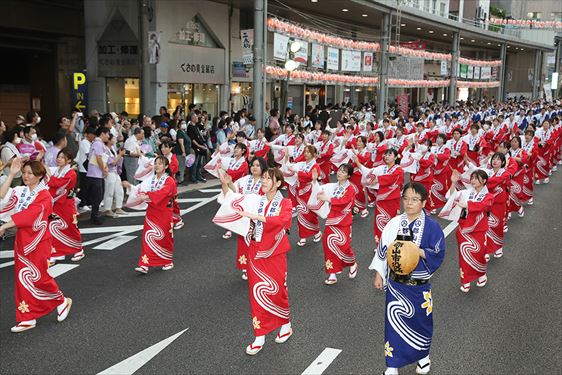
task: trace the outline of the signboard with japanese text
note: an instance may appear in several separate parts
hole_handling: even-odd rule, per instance
[[[341,70],[351,72],[361,72],[361,62],[362,58],[361,56],[361,52],[357,51],[346,50],[342,50],[342,63]]]
[[[254,29],[247,29],[245,30],[240,30],[241,39],[242,51],[243,60],[244,64],[249,65],[253,63],[253,56],[254,34]]]
[[[389,61],[389,78],[396,79],[421,80],[423,79],[424,69],[424,59],[420,58],[411,58],[403,56],[399,56],[395,59]]]
[[[443,76],[448,76],[448,61],[446,60],[441,60],[440,63],[440,75]]]
[[[168,82],[179,83],[204,83],[225,84],[225,49],[220,49],[203,47],[180,44],[169,43],[168,48]]]
[[[467,78],[468,72],[468,65],[460,64],[459,73],[460,71],[460,78]]]
[[[491,67],[481,67],[481,74],[480,78],[486,80],[490,79],[491,77]]]
[[[339,70],[339,49],[330,47],[328,47],[327,51],[328,55],[327,62],[327,69],[332,70]]]
[[[469,79],[473,79],[474,77],[474,67],[472,66],[468,66],[467,74],[467,78]]]
[[[480,79],[481,69],[481,67],[479,66],[475,66],[474,69],[474,79],[476,80]]]
[[[309,47],[308,42],[307,42],[303,40],[295,40],[296,43],[297,41],[300,45],[300,49],[295,53],[294,54],[294,60],[304,66],[308,65],[308,51]]]
[[[97,75],[104,77],[138,77],[140,74],[140,51],[138,39],[118,9],[113,15],[105,30],[97,42],[97,52],[98,64]]]

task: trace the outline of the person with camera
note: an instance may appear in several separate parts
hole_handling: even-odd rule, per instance
[[[48,182],[49,192],[53,199],[53,211],[57,218],[49,222],[49,230],[52,236],[52,244],[53,252],[49,261],[52,266],[57,260],[64,260],[66,255],[72,255],[72,261],[79,261],[85,256],[83,248],[81,235],[77,225],[78,224],[77,211],[75,201],[75,192],[77,177],[75,167],[72,163],[73,160],[70,151],[64,149],[59,152],[56,159],[57,165],[46,172],[50,175]]]
[[[455,186],[461,176],[458,171],[453,171],[451,179],[452,184],[449,192],[451,199],[455,199],[455,205],[463,209],[458,222],[459,226],[456,232],[459,256],[461,286],[460,288],[462,292],[467,293],[470,291],[472,281],[477,280],[477,287],[484,287],[487,282],[487,267],[485,258],[486,250],[486,234],[489,228],[488,219],[488,215],[492,207],[494,196],[488,190],[486,184],[488,180],[488,175],[484,170],[478,169],[470,174],[470,179],[471,189],[455,192]],[[454,193],[456,197],[452,197]]]
[[[105,143],[109,139],[110,130],[105,127],[99,127],[96,131],[96,137],[92,143],[88,156],[88,166],[87,170],[88,186],[88,197],[92,207],[91,212],[90,222],[95,225],[100,225],[103,223],[99,214],[99,207],[104,195],[104,178],[108,176],[107,156],[105,153]]]
[[[142,128],[138,127],[133,130],[133,136],[128,138],[127,139],[124,144],[124,150],[125,150],[123,162],[126,174],[126,178],[129,183],[134,184],[136,180],[135,179],[135,175],[138,165],[139,158],[142,154],[141,147],[141,143],[144,138],[144,132]]]
[[[411,182],[403,186],[402,193],[404,212],[390,220],[383,231],[373,259],[368,269],[375,270],[374,287],[378,290],[386,290],[385,327],[385,345],[384,350],[387,368],[383,374],[390,375],[398,374],[398,368],[417,362],[416,374],[429,374],[431,363],[429,356],[433,333],[433,301],[430,280],[444,260],[446,243],[444,234],[439,224],[426,215],[424,210],[428,197],[428,193],[424,185],[418,182]],[[401,245],[408,244],[409,250],[414,254],[403,254],[405,259],[401,259],[400,252],[393,252],[393,248]],[[404,269],[395,266],[389,267],[388,252]],[[406,272],[406,267],[413,271]],[[410,265],[404,262],[409,259]]]
[[[195,161],[190,170],[190,179],[192,183],[203,182],[208,181],[202,176],[202,172],[203,162],[207,155],[208,150],[204,139],[202,134],[198,126],[199,121],[198,117],[195,113],[191,115],[189,123],[187,125],[187,136],[191,139],[192,143],[192,148],[195,152]]]

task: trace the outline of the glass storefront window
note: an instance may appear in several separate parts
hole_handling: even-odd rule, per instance
[[[202,111],[206,111],[213,116],[217,116],[219,111],[220,85],[210,84],[168,84],[168,99],[167,104],[168,110],[171,114],[179,104],[183,104],[184,108],[187,108],[191,103],[195,104],[197,109],[201,109]]]
[[[140,112],[140,105],[139,82],[139,78],[107,78],[106,81],[107,97],[108,111],[118,113],[118,114],[125,110],[130,116],[137,116]]]
[[[234,113],[244,108],[251,111],[253,107],[253,94],[252,83],[248,82],[232,82],[231,87],[231,109]]]

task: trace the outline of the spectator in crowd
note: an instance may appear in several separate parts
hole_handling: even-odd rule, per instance
[[[0,143],[2,140],[3,134],[5,133],[7,129],[6,126],[4,122],[0,120]]]
[[[58,131],[54,136],[52,140],[53,146],[49,147],[45,156],[45,165],[50,168],[53,167],[57,167],[57,161],[56,161],[58,154],[61,150],[66,148],[67,142],[66,135]]]
[[[18,149],[23,156],[29,156],[31,160],[37,160],[42,161],[45,155],[46,150],[43,144],[39,141],[36,133],[36,129],[31,126],[26,126],[23,130],[23,137],[22,141],[17,146]]]
[[[134,176],[138,166],[138,162],[139,158],[142,154],[141,149],[141,143],[145,136],[145,132],[140,128],[135,128],[133,131],[133,136],[128,138],[125,142],[124,147],[125,153],[124,160],[124,164],[126,175],[127,181],[131,184],[135,184],[135,180]]]
[[[266,133],[266,139],[271,142],[275,140],[281,133],[281,127],[279,123],[279,110],[277,109],[272,109],[270,112],[269,122]]]
[[[191,140],[187,134],[187,126],[186,121],[182,120],[176,136],[176,144],[174,150],[178,161],[179,167],[179,176],[177,180],[179,185],[184,182],[184,177],[186,166],[186,158],[189,153],[190,155],[191,147]]]
[[[96,136],[90,148],[88,159],[89,162],[87,170],[88,184],[88,193],[91,205],[91,215],[90,220],[92,224],[101,225],[103,222],[100,217],[99,212],[99,207],[104,195],[104,179],[108,174],[108,168],[104,160],[105,148],[105,142],[109,139],[110,130],[106,127],[99,127],[96,131]]]
[[[167,113],[168,113],[167,107],[163,106],[162,105],[159,109],[159,113],[161,117],[162,116]]]
[[[58,122],[59,129],[58,132],[65,136],[66,140],[66,144],[65,148],[69,151],[73,158],[75,158],[77,154],[79,146],[77,140],[75,132],[76,123],[78,119],[78,112],[74,112],[71,120],[66,117],[61,117]]]
[[[246,134],[247,138],[252,139],[255,137],[256,133],[255,134],[256,128],[255,130],[256,121],[255,117],[251,115],[247,119],[246,123],[243,125],[241,130]]]
[[[107,165],[108,171],[107,175],[104,179],[104,215],[110,217],[115,217],[118,215],[125,215],[126,213],[122,208],[124,197],[124,192],[120,177],[123,163],[123,157],[125,154],[125,149],[120,149],[118,152],[115,147],[116,139],[111,133],[105,143],[105,153],[107,156]],[[115,207],[115,211],[113,211],[113,207]]]
[[[26,120],[24,116],[22,115],[17,115],[16,120],[16,125],[19,126],[25,126],[26,122]]]
[[[206,182],[206,179],[203,178],[201,171],[203,165],[203,161],[207,154],[207,148],[205,144],[205,141],[198,126],[197,127],[198,116],[193,113],[187,126],[187,134],[191,140],[193,149],[195,153],[195,161],[190,170],[190,179],[192,183],[202,182]]]
[[[157,147],[157,137],[154,130],[150,127],[144,127],[143,130],[144,134],[144,138],[141,144],[145,144],[151,147],[150,153],[151,155],[156,153]]]
[[[17,147],[21,142],[22,140],[19,135],[22,129],[23,128],[19,126],[15,126],[6,132],[4,137],[5,142],[4,146],[0,152],[0,160],[4,167],[4,175],[7,176],[10,174],[10,170],[11,162],[13,158],[20,158],[21,155]],[[12,179],[11,187],[22,185],[21,171],[18,171],[14,176],[13,181]]]
[[[34,111],[31,111],[26,114],[26,125],[36,127],[41,121],[41,119],[38,113]]]
[[[73,108],[72,111],[72,118],[76,118],[74,126],[74,138],[78,144],[80,140],[81,140],[86,126],[82,112],[75,108]]]
[[[90,206],[88,195],[88,180],[87,176],[88,156],[90,149],[91,145],[95,138],[96,129],[92,127],[88,127],[85,131],[84,138],[80,141],[78,154],[76,160],[78,165],[79,175],[79,184],[80,188],[79,190],[78,197],[80,201],[78,208],[83,209],[87,209],[86,207]]]

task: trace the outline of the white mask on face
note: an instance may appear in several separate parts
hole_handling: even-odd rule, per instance
[[[36,123],[39,124],[41,121],[41,117],[39,116],[38,115]]]
[[[36,141],[38,137],[37,138],[37,134],[33,134],[31,137],[32,142],[33,141]]]
[[[187,124],[183,123],[180,125],[181,130],[185,131],[187,128]]]
[[[17,145],[21,143],[22,139],[18,137],[16,137],[14,141],[14,144]]]

